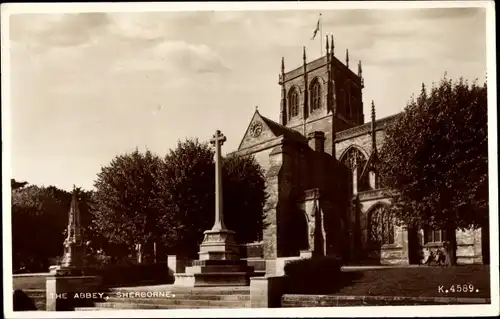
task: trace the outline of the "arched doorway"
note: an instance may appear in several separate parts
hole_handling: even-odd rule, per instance
[[[393,219],[386,205],[380,203],[371,208],[367,215],[367,240],[365,252],[366,258],[369,263],[379,264],[381,259],[381,249],[383,245],[387,245],[394,244],[394,233],[395,231]]]

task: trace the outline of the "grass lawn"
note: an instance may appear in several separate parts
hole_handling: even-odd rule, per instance
[[[425,266],[412,268],[394,268],[359,270],[345,270],[342,275],[346,277],[341,288],[334,293],[337,295],[352,295],[365,296],[369,295],[382,296],[433,297],[452,297],[475,298],[490,298],[490,270],[489,266],[477,265],[462,265],[464,266],[446,267],[429,267]],[[457,286],[461,286],[462,290],[465,285],[469,289],[469,285],[473,285],[473,291],[461,292]],[[442,286],[442,291],[438,288]],[[444,292],[448,289],[448,293]]]

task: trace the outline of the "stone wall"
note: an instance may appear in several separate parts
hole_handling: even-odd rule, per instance
[[[295,213],[297,212],[295,199],[297,188],[297,172],[296,151],[296,145],[292,143],[284,143],[282,146],[282,156],[283,160],[282,165],[282,170],[280,175],[279,192],[279,203],[277,211],[278,216],[277,221],[277,257],[287,257],[292,256],[294,252],[293,248],[288,243],[293,240],[294,235],[290,227],[294,222],[297,215]]]
[[[365,154],[368,158],[371,153],[372,149],[372,143],[371,134],[369,130],[369,125],[365,124],[368,129],[360,130],[361,133],[353,134],[353,136],[346,135],[348,136],[344,137],[341,135],[337,137],[336,148],[336,156],[340,159],[344,152],[350,147],[354,145],[360,148]],[[377,149],[381,148],[383,144],[385,136],[384,131],[379,128],[376,132],[376,139]]]
[[[263,169],[266,173],[268,171],[271,165],[270,158],[270,154],[272,150],[272,148],[268,148],[252,154],[258,163]]]
[[[282,166],[282,158],[281,153],[274,153],[270,155],[270,164],[266,174],[266,193],[268,197],[264,207],[264,219],[263,240],[264,244],[263,249],[263,254],[265,259],[273,259],[277,257],[277,245],[276,241],[277,233],[277,220],[278,216],[280,193],[279,185]]]
[[[332,152],[332,148],[333,126],[332,122],[333,120],[333,114],[326,115],[326,111],[324,114],[320,114],[320,116],[311,116],[305,125],[305,131],[307,135],[312,132],[319,131],[324,132],[325,136],[324,147],[326,153],[331,154]]]
[[[402,265],[409,264],[408,249],[408,236],[407,232],[403,227],[399,226],[394,226],[394,244],[383,245],[381,248],[381,254],[380,263],[383,264]]]
[[[479,264],[483,263],[482,240],[482,229],[477,229],[475,230],[468,230],[464,231],[458,230],[456,232],[457,249],[456,254],[458,264]]]

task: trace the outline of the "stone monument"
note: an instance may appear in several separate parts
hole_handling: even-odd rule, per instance
[[[81,269],[83,256],[83,243],[81,235],[80,213],[78,203],[77,193],[75,189],[73,191],[71,204],[69,214],[67,232],[67,236],[64,242],[64,254],[60,264],[49,267],[50,273],[61,275],[81,275],[82,271]]]
[[[74,298],[75,294],[83,293],[96,292],[101,282],[100,276],[88,276],[83,274],[83,243],[81,234],[80,213],[78,203],[77,191],[74,187],[69,214],[68,230],[68,234],[64,244],[64,254],[60,264],[49,267],[50,274],[46,278],[46,311],[72,310],[76,306],[81,305],[81,300]],[[89,302],[92,300],[85,300]]]
[[[253,272],[253,268],[248,266],[244,260],[240,260],[239,255],[240,246],[235,242],[235,232],[227,229],[223,220],[222,166],[221,147],[226,140],[226,138],[218,129],[210,142],[215,146],[215,218],[213,228],[204,232],[204,239],[200,246],[199,256],[199,260],[194,260],[192,266],[186,268],[185,273],[179,273],[175,274],[175,285],[180,286],[241,286],[249,285],[249,279]]]

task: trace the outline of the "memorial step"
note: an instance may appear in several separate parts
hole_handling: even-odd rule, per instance
[[[202,287],[223,286],[227,287],[232,286],[249,286],[250,277],[254,275],[247,272],[209,272],[205,273],[201,273],[189,274],[185,273],[179,274],[175,274],[175,286],[194,287]]]
[[[160,285],[156,286],[115,288],[108,294],[109,298],[105,301],[95,302],[93,307],[75,309],[84,311],[101,310],[138,309],[193,309],[216,308],[246,308],[250,307],[250,292],[249,287],[196,287],[192,288],[180,287],[176,287],[169,285]],[[134,295],[144,293],[152,296],[152,298],[135,297]],[[165,296],[163,297],[153,297],[155,296]]]
[[[250,295],[250,290],[248,286],[222,287],[181,287],[173,285],[155,285],[153,286],[122,287],[115,287],[110,289],[111,293],[122,292],[122,293],[129,292],[167,292],[175,294],[203,295]]]
[[[94,309],[105,310],[116,310],[141,309],[139,310],[148,309],[193,309],[230,308],[228,309],[237,308],[250,308],[250,302],[245,303],[233,304],[211,304],[205,305],[180,303],[178,304],[160,304],[148,303],[126,302],[100,302],[95,304],[95,308],[88,308],[94,310]],[[78,310],[83,310],[83,308],[78,308]]]
[[[218,273],[249,272],[249,273],[253,272],[253,268],[245,265],[208,265],[206,266],[194,266],[186,267],[185,273],[189,274],[208,273]]]
[[[212,266],[223,265],[221,266],[230,265],[242,265],[246,266],[247,265],[247,261],[245,260],[239,259],[237,260],[194,260],[191,262],[191,266]]]
[[[250,302],[250,298],[240,300],[236,299],[230,300],[225,299],[221,299],[217,300],[190,298],[192,299],[179,298],[177,295],[176,297],[159,299],[151,298],[110,298],[102,303],[132,303],[152,305],[183,305],[187,307],[215,307],[215,306],[223,308],[228,307],[228,308],[237,307],[243,307]]]
[[[115,300],[144,299],[152,299],[154,300],[163,299],[190,300],[214,301],[246,301],[250,300],[250,295],[214,295],[202,294],[198,295],[186,294],[180,294],[174,293],[171,297],[165,298],[143,298],[139,297],[135,298],[128,298],[121,296],[113,297],[109,297],[108,301],[109,300]]]

